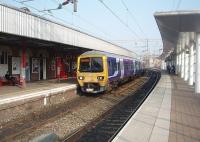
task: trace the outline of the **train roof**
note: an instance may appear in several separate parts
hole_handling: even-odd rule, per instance
[[[80,55],[98,55],[112,57],[119,58],[132,59],[137,60],[139,59],[132,57],[134,58],[127,57],[129,56],[124,56],[110,53],[106,52],[99,51],[94,50],[85,52],[84,53]]]

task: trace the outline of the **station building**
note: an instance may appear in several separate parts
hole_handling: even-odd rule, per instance
[[[59,77],[61,78],[65,78],[70,76],[74,76],[74,72],[76,68],[76,62],[77,56],[83,52],[85,50],[73,51],[69,52],[63,49],[62,49],[55,45],[51,47],[45,47],[42,43],[42,47],[41,48],[39,44],[33,46],[29,41],[23,39],[21,43],[2,43],[0,46],[0,56],[1,60],[0,67],[0,76],[6,76],[4,75],[8,72],[7,71],[13,75],[20,75],[22,69],[24,69],[24,76],[26,81],[33,81],[49,79],[54,79]]]
[[[66,26],[34,14],[27,10],[21,9],[14,7],[6,5],[0,5],[0,72],[0,77],[3,78],[7,72],[18,78],[23,82],[29,82],[41,80],[61,78],[74,77],[76,74],[76,61],[78,56],[82,53],[89,50],[95,50],[104,51],[129,57],[136,57],[136,54],[128,50],[96,37],[92,36],[88,34]]]

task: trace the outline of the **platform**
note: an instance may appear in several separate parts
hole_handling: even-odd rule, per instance
[[[200,141],[200,94],[194,94],[194,88],[186,84],[183,80],[176,76],[170,76],[163,73],[160,80],[152,92],[139,109],[132,117],[124,127],[113,140],[113,142],[196,142]]]
[[[17,101],[29,99],[36,97],[47,95],[54,94],[66,91],[70,89],[75,89],[76,87],[77,81],[76,83],[76,78],[70,78],[66,80],[62,80],[62,81],[58,83],[58,80],[48,80],[38,81],[26,84],[26,88],[21,88],[17,86],[4,86],[0,87],[0,105]]]

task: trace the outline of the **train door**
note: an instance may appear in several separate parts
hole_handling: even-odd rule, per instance
[[[137,61],[135,61],[135,72],[137,75]]]
[[[121,74],[120,61],[120,59],[118,58],[116,58],[116,62],[117,66],[118,76],[122,75]]]
[[[115,77],[117,74],[117,68],[116,59],[111,57],[109,57],[108,60],[109,67],[108,68],[109,77]]]
[[[120,61],[120,64],[121,74],[120,78],[123,78],[124,76],[124,66],[123,59],[118,60]]]
[[[134,67],[134,75],[136,75],[137,69],[136,65],[136,61],[135,59],[133,63]]]
[[[136,61],[136,62],[136,73],[137,75],[139,70],[138,61]]]

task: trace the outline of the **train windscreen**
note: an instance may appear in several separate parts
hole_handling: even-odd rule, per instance
[[[80,60],[80,64],[79,71],[82,72],[102,72],[103,70],[103,62],[101,57],[92,57],[88,58],[81,58]]]

